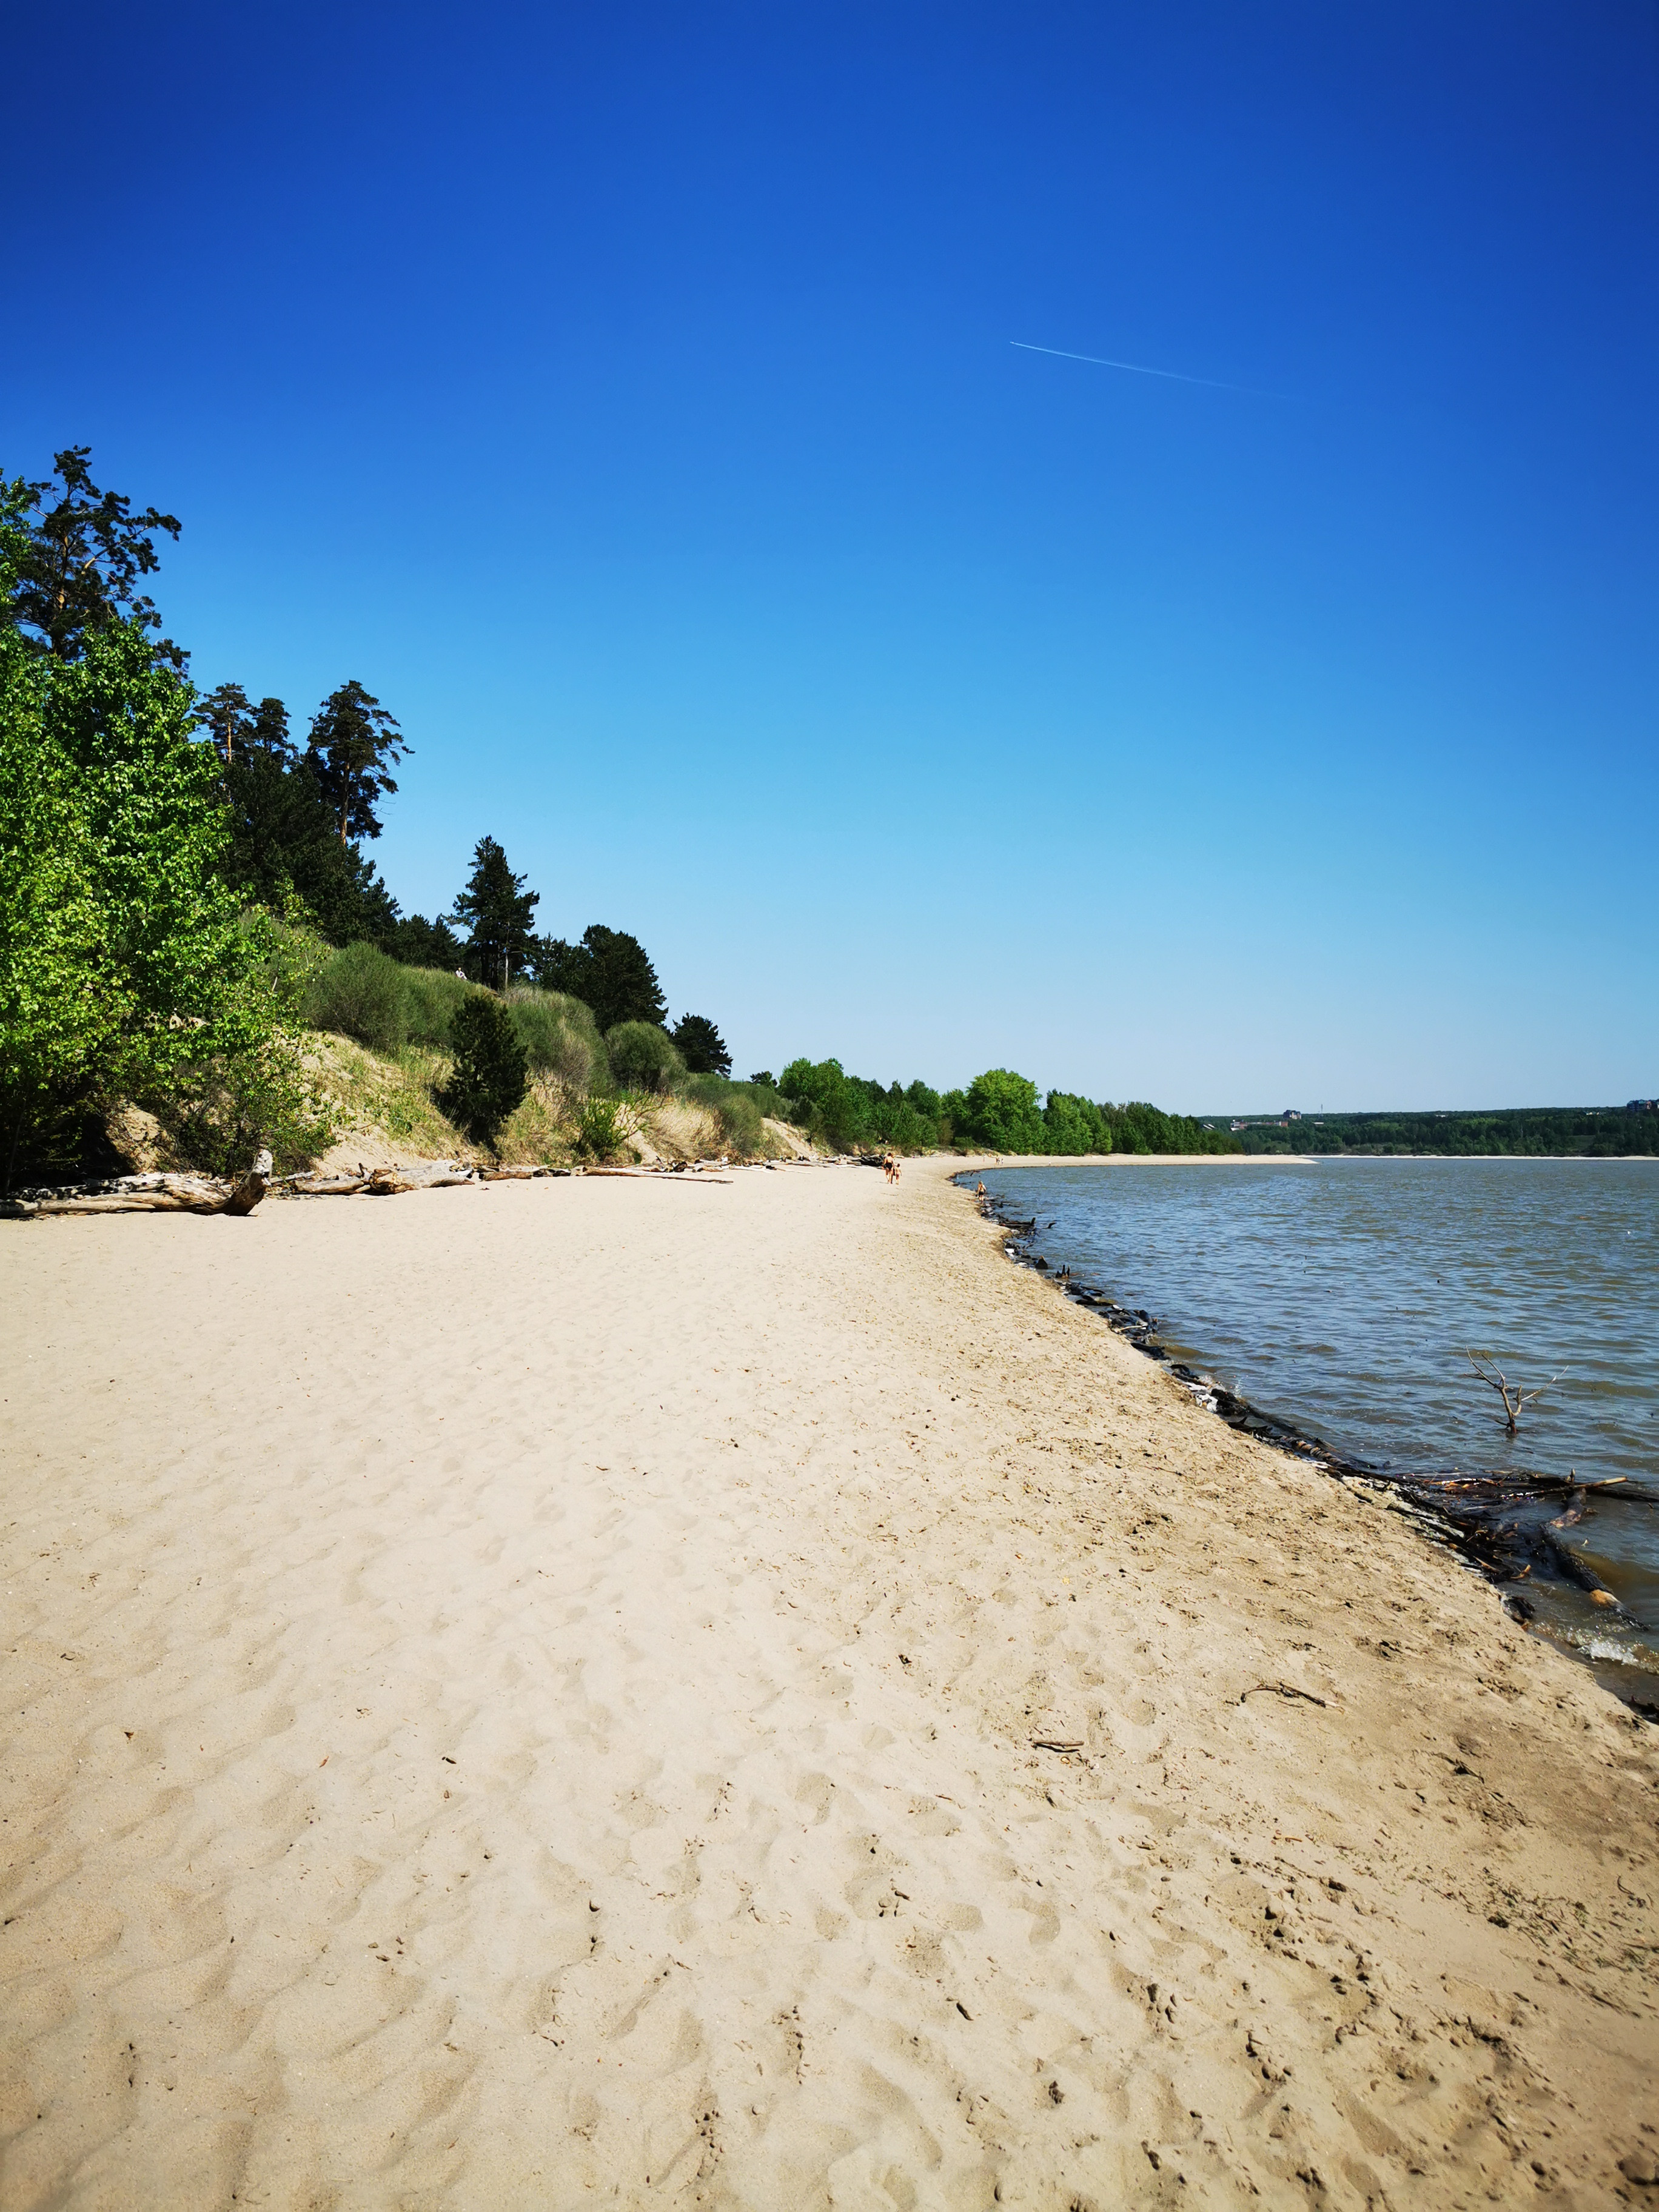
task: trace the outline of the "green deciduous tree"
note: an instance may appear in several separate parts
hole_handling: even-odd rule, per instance
[[[536,952],[537,980],[547,988],[580,999],[592,1009],[598,1027],[605,1031],[621,1023],[639,1021],[661,1027],[666,1020],[666,1003],[652,963],[638,939],[625,933],[592,924],[575,946],[562,940],[540,939]]]
[[[8,1189],[24,1138],[51,1139],[59,1119],[75,1112],[94,1090],[100,1072],[117,1058],[123,1008],[118,978],[109,972],[94,885],[94,856],[66,761],[43,738],[43,680],[21,661],[14,642],[0,641],[0,1188]]]
[[[1045,1149],[1042,1121],[1036,1105],[1036,1085],[1010,1069],[992,1069],[975,1078],[967,1091],[968,1134],[972,1140],[996,1152],[1033,1153]]]
[[[676,1024],[671,1034],[688,1073],[730,1076],[732,1056],[712,1019],[687,1012]]]
[[[116,619],[88,629],[75,658],[33,653],[14,628],[0,633],[0,727],[3,727],[6,848],[20,851],[20,888],[0,913],[0,996],[9,1037],[0,1103],[9,1146],[27,1147],[66,1114],[125,1096],[161,1107],[203,1164],[225,1166],[269,1141],[276,1152],[303,1150],[319,1127],[301,1075],[292,969],[264,920],[246,921],[223,872],[227,833],[213,750],[193,740],[194,694],[173,669],[159,664],[142,623]],[[43,910],[49,896],[63,908],[57,924]]]
[[[502,847],[488,835],[477,842],[467,887],[456,899],[450,921],[468,928],[464,962],[470,975],[497,989],[506,990],[515,970],[523,971],[537,945],[531,924],[540,894],[525,890],[526,878],[512,873]]]
[[[787,1064],[779,1079],[779,1088],[786,1097],[803,1103],[810,1110],[809,1125],[836,1149],[849,1149],[868,1135],[869,1101],[866,1090],[847,1076],[839,1061],[832,1058],[814,1064],[801,1057]]]
[[[380,836],[382,825],[375,809],[380,799],[398,790],[389,766],[410,752],[394,718],[356,679],[349,679],[325,699],[312,722],[306,757],[336,823],[338,841]]]
[[[523,1101],[528,1088],[527,1057],[507,1005],[490,993],[471,991],[455,1013],[450,1027],[454,1066],[442,1099],[447,1111],[474,1141],[494,1146],[501,1127]]]
[[[1115,1148],[1120,1152],[1143,1154],[1222,1153],[1241,1150],[1237,1140],[1224,1131],[1207,1129],[1194,1118],[1168,1114],[1145,1102],[1132,1102],[1121,1106],[1104,1103],[1099,1109],[1112,1134]]]
[[[1079,1096],[1051,1090],[1046,1099],[1042,1116],[1043,1130],[1042,1151],[1059,1155],[1076,1156],[1094,1152],[1109,1152],[1112,1148],[1112,1134],[1097,1105]]]

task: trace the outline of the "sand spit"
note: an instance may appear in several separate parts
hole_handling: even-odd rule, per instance
[[[1646,2201],[1658,2154],[1654,1735],[1567,1661],[1522,1638],[1481,1584],[1378,1504],[1229,1431],[1097,1322],[1013,1267],[941,1163],[908,1164],[899,1188],[853,1168],[742,1173],[692,1201],[653,1179],[564,1179],[213,1218],[156,1215],[6,1224],[0,1246],[9,1340],[3,1393],[3,2203],[23,2207],[978,2207],[1604,2205]]]

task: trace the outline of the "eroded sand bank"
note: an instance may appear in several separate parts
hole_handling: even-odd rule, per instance
[[[942,1165],[910,1165],[896,1193],[866,1170],[794,1168],[714,1184],[582,1180],[263,1209],[249,1222],[155,1216],[8,1226],[0,1249],[4,1306],[3,2203],[7,2206],[798,2207],[1611,2204],[1657,2154],[1653,1736],[1565,1660],[1520,1635],[1478,1582],[1376,1504],[1228,1431],[1107,1331],[1006,1261]]]

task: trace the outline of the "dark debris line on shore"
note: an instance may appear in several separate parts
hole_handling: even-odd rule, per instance
[[[1159,1337],[1158,1319],[1145,1310],[1125,1307],[1099,1289],[1073,1276],[1069,1267],[1054,1268],[1035,1245],[1043,1223],[1012,1214],[1001,1197],[988,1193],[979,1198],[981,1213],[1002,1229],[1008,1257],[1047,1276],[1073,1303],[1094,1314],[1144,1355],[1164,1365],[1199,1403],[1234,1428],[1349,1483],[1388,1494],[1428,1540],[1453,1551],[1491,1583],[1504,1586],[1504,1609],[1522,1625],[1534,1620],[1535,1609],[1516,1583],[1551,1584],[1583,1593],[1625,1626],[1650,1634],[1651,1625],[1635,1619],[1556,1532],[1580,1519],[1590,1487],[1564,1478],[1537,1474],[1521,1480],[1494,1475],[1399,1474],[1336,1451],[1323,1441],[1261,1412],[1198,1370],[1173,1358]],[[1650,1720],[1659,1723],[1659,1705],[1638,1693],[1625,1700]],[[1656,1501],[1639,1490],[1599,1500],[1652,1508]],[[1574,1645],[1557,1644],[1581,1659]]]

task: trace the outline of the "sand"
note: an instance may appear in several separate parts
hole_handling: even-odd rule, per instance
[[[1106,1329],[1002,1257],[995,1235],[931,1162],[890,1189],[871,1170],[799,1165],[731,1179],[574,1180],[264,1207],[249,1221],[147,1216],[5,1225],[3,1892],[0,2201],[7,2207],[587,2207],[1590,2206],[1650,2200],[1656,2133],[1655,1735],[1567,1661],[1513,1627],[1484,1585],[1376,1502],[1231,1432]]]

